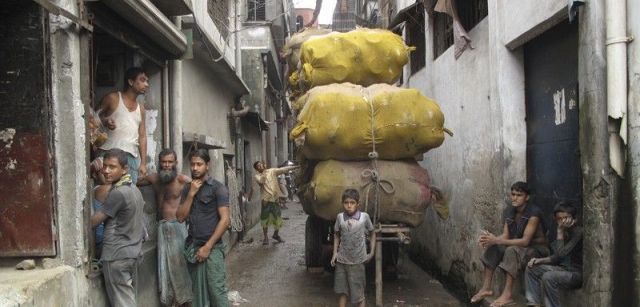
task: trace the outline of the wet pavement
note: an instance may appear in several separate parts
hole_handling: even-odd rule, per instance
[[[314,273],[307,272],[304,260],[304,234],[307,215],[303,212],[299,203],[288,203],[288,209],[282,211],[285,222],[280,236],[287,242],[276,245],[271,238],[269,246],[262,245],[262,231],[259,225],[248,232],[244,239],[245,241],[253,239],[252,243],[238,243],[227,257],[227,284],[230,291],[239,291],[239,295],[249,301],[239,306],[337,306],[337,297],[333,292],[333,274],[328,272]],[[398,280],[384,280],[384,306],[463,306],[460,302],[445,290],[441,284],[405,257],[401,257]],[[368,274],[366,294],[367,298],[367,306],[375,306],[375,287],[373,274]],[[273,235],[270,229],[269,236]]]

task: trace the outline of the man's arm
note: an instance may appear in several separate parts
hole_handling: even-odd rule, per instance
[[[277,175],[284,174],[291,170],[293,170],[301,167],[299,166],[284,166],[286,167],[276,168],[274,169],[274,173]]]
[[[540,218],[536,216],[530,217],[526,227],[522,238],[514,239],[509,239],[501,237],[496,240],[495,244],[512,246],[516,246],[525,247],[529,246],[531,240],[535,234],[540,223]],[[507,227],[506,223],[504,227]],[[508,227],[507,232],[508,234]]]
[[[151,185],[157,183],[159,179],[158,174],[150,174],[152,175],[148,175],[141,177],[139,177],[137,182],[136,185],[138,186],[142,186]]]
[[[178,177],[180,183],[185,184],[190,184],[192,182],[192,178],[188,176],[181,174],[179,174]]]
[[[224,233],[227,229],[230,223],[229,212],[229,207],[227,203],[223,206],[219,206],[217,211],[220,219],[213,233],[207,242],[201,247],[197,250],[196,258],[198,262],[202,262],[207,259],[213,246],[218,242]]]
[[[147,161],[147,147],[146,124],[145,126],[146,118],[146,111],[142,103],[139,104],[141,116],[141,121],[139,126],[138,137],[139,146],[140,160],[140,164],[139,168],[140,176],[145,176],[147,171],[146,167]]]
[[[112,119],[106,119],[111,116],[116,109],[118,105],[118,92],[111,92],[103,97],[100,104],[99,117],[103,125],[112,130],[116,128],[114,123]]]
[[[582,228],[576,228],[568,242],[565,242],[564,236],[560,237],[552,243],[553,254],[551,255],[551,259],[553,263],[557,263],[561,257],[564,257],[571,254],[583,237]]]
[[[92,215],[90,219],[91,225],[92,229],[93,228],[104,222],[108,217],[104,212],[100,211],[98,211]]]
[[[504,224],[503,229],[503,233],[498,237],[492,234],[487,232],[480,236],[480,243],[484,248],[488,247],[492,245],[497,245],[518,246],[525,247],[529,246],[531,240],[535,234],[540,222],[540,218],[536,216],[530,217],[526,227],[522,238],[514,239],[509,239],[509,232],[507,223]]]
[[[107,218],[115,216],[125,202],[124,197],[120,191],[116,190],[112,190],[107,196],[103,204],[102,208],[91,216],[90,221],[93,228],[105,221]]]
[[[192,206],[193,200],[197,192],[203,184],[203,181],[198,179],[199,180],[194,180],[190,183],[190,187],[186,195],[183,195],[181,203],[176,213],[176,216],[179,222],[184,222],[188,216]]]

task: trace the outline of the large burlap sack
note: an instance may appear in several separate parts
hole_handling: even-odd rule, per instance
[[[348,188],[354,188],[360,192],[360,209],[369,213],[374,218],[374,184],[366,170],[371,168],[371,162],[344,162],[331,160],[320,162],[315,166],[314,173],[310,182],[302,186],[301,199],[304,211],[308,214],[327,220],[335,220],[337,214],[343,210],[341,199],[343,191]],[[425,211],[431,199],[430,180],[427,171],[421,167],[413,160],[405,160],[401,161],[377,161],[378,169],[381,184],[379,199],[380,221],[388,223],[401,223],[411,226],[417,226],[421,224],[424,218]]]
[[[294,108],[299,111],[297,124],[290,135],[302,149],[303,154],[307,159],[324,160],[332,159],[341,160],[369,160],[368,154],[375,149],[380,159],[394,160],[414,157],[442,144],[444,137],[443,129],[444,117],[438,105],[415,89],[406,89],[384,84],[378,84],[366,88],[351,84],[333,84],[312,89],[294,103]]]
[[[312,37],[302,44],[300,59],[301,68],[299,86],[304,90],[317,86],[335,83],[349,82],[366,86],[378,83],[394,84],[398,79],[404,66],[408,61],[409,52],[414,49],[406,46],[401,37],[387,30],[373,29],[358,29],[345,33],[334,32],[323,36]]]
[[[286,59],[287,63],[289,67],[289,71],[291,72],[297,69],[300,58],[301,49],[301,45],[310,38],[325,35],[331,33],[331,30],[327,29],[313,28],[305,28],[304,30],[298,33],[294,34],[288,42],[284,45],[282,50],[282,54]]]

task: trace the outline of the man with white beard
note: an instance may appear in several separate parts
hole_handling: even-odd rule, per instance
[[[163,304],[168,306],[179,305],[185,305],[192,301],[191,281],[183,253],[185,240],[187,236],[185,224],[178,221],[176,217],[176,213],[180,203],[181,192],[184,185],[192,182],[190,177],[177,173],[177,159],[175,151],[171,149],[163,149],[159,154],[160,167],[159,172],[139,179],[137,185],[152,185],[156,193],[159,204],[159,212],[163,218],[159,221],[158,232],[158,270],[160,294],[160,299]]]

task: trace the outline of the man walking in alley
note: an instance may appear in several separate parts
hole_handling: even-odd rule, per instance
[[[92,228],[105,221],[104,237],[101,258],[103,265],[103,272],[107,294],[111,305],[115,307],[125,307],[136,306],[136,281],[138,264],[144,235],[143,226],[143,211],[144,201],[139,190],[132,182],[131,177],[128,173],[128,164],[127,155],[124,151],[117,149],[111,149],[104,154],[103,172],[107,182],[112,183],[112,187],[107,196],[101,209],[96,212],[91,218]]]
[[[554,219],[557,226],[556,239],[551,245],[553,252],[551,256],[543,258],[532,258],[529,262],[525,273],[526,283],[527,306],[541,306],[552,307],[560,307],[558,295],[559,289],[571,289],[580,287],[582,283],[582,244],[583,232],[581,227],[576,225],[576,208],[568,202],[559,202],[554,208]]]
[[[177,218],[181,222],[188,218],[188,235],[185,245],[185,254],[190,275],[192,280],[193,306],[197,307],[210,305],[220,307],[228,307],[227,290],[225,284],[225,273],[224,254],[225,246],[222,240],[223,235],[230,223],[228,190],[223,184],[208,175],[209,168],[208,164],[210,160],[208,152],[203,149],[197,149],[189,154],[192,178],[192,182],[182,189],[181,204],[177,212]]]
[[[178,222],[176,214],[180,204],[181,192],[185,185],[191,183],[191,178],[177,173],[177,154],[171,149],[167,148],[162,150],[159,154],[160,169],[158,173],[139,178],[138,185],[152,185],[156,194],[160,213],[163,218],[159,221],[158,230],[158,273],[160,296],[160,302],[167,306],[184,305],[192,300],[191,280],[187,269],[187,265],[184,255],[184,243],[187,236],[187,230],[184,223]]]
[[[283,222],[281,215],[281,210],[279,200],[283,196],[279,185],[278,175],[287,173],[289,171],[297,168],[300,166],[289,166],[278,168],[271,168],[267,169],[262,161],[256,161],[254,164],[254,169],[258,172],[254,177],[261,190],[261,225],[263,229],[263,245],[269,245],[268,232],[269,225],[273,225],[274,229],[273,239],[282,244],[284,241],[279,235],[279,230],[282,226]]]
[[[138,175],[143,176],[146,174],[147,142],[146,138],[145,117],[145,109],[143,105],[138,103],[136,99],[140,95],[145,94],[149,87],[148,78],[142,68],[136,67],[131,67],[125,73],[124,88],[123,92],[118,91],[107,94],[102,100],[99,113],[100,119],[104,125],[108,128],[107,132],[108,138],[100,147],[101,151],[117,148],[121,149],[127,153],[129,169],[129,173],[134,184],[137,182]]]
[[[542,219],[542,212],[535,206],[528,203],[530,191],[528,185],[524,182],[516,182],[511,187],[511,206],[505,209],[503,216],[503,233],[498,237],[485,230],[479,239],[479,244],[486,249],[481,260],[484,265],[483,280],[483,287],[471,298],[471,303],[479,303],[484,297],[492,295],[491,284],[495,269],[499,268],[505,272],[505,284],[501,295],[492,303],[491,307],[513,306],[512,292],[513,282],[525,265],[528,258],[535,257],[543,257],[549,254],[546,237],[541,223]]]

